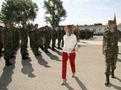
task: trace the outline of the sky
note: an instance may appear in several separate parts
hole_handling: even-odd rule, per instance
[[[99,23],[107,24],[107,21],[111,19],[113,19],[114,15],[115,12],[117,17],[117,22],[118,24],[121,23],[121,5],[120,7],[121,3],[121,0],[61,0],[63,1],[63,5],[65,9],[67,12],[67,16],[65,20],[60,23],[62,25],[73,24],[77,25],[77,24],[81,25]],[[43,7],[43,1],[45,0],[33,0],[33,2],[36,2],[39,8],[39,10],[37,14],[37,18],[35,19],[34,23],[38,23],[40,25],[38,26],[42,26],[46,25],[44,18],[45,14],[45,9]],[[0,7],[1,9],[2,2],[5,0],[0,0]]]

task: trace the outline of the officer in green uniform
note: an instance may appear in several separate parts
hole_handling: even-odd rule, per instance
[[[117,28],[115,21],[111,20],[109,20],[108,23],[108,30],[104,32],[103,37],[103,54],[105,55],[106,63],[106,72],[105,73],[106,77],[106,81],[105,85],[107,86],[110,85],[110,76],[111,74],[112,78],[115,78],[114,72],[116,68],[116,65],[118,53],[118,41],[120,40],[121,36],[121,32],[118,30],[117,30],[116,26]]]
[[[34,28],[30,30],[29,37],[30,35],[30,46],[35,56],[39,56],[40,55],[39,52],[39,46],[38,42],[39,44],[38,39],[39,41],[38,32],[38,24],[35,24]]]
[[[27,47],[28,43],[28,38],[29,32],[27,26],[27,24],[25,23],[23,23],[23,29],[22,27],[20,31],[21,33],[21,50],[22,60],[30,59],[29,58],[28,49],[27,51],[28,45]]]
[[[13,48],[13,31],[12,31],[10,22],[6,22],[5,24],[5,28],[3,32],[3,38],[4,42],[3,40],[4,53],[5,65],[8,66],[12,65],[12,63],[10,61],[10,57],[13,51],[12,52]]]

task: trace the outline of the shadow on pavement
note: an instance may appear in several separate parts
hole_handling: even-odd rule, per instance
[[[36,56],[36,58],[39,64],[42,65],[47,68],[50,68],[50,65],[49,67],[47,60],[46,62],[44,58],[43,60],[43,58],[40,54],[40,56]]]
[[[69,90],[74,90],[67,82],[64,86]]]
[[[121,79],[117,77],[114,78],[119,81],[120,83],[121,81]]]
[[[31,63],[31,59],[29,60],[22,60],[22,63],[21,61],[23,68],[21,70],[22,73],[26,75],[28,75],[28,77],[32,78],[36,77],[33,73],[34,70]]]
[[[121,55],[120,51],[118,54]]]
[[[8,67],[4,67],[3,70],[3,72],[0,78],[0,90],[8,90],[7,87],[11,82],[12,81],[12,77],[13,71],[15,67],[15,60],[12,59],[13,65]]]
[[[59,55],[61,56],[62,54],[62,50],[61,52],[57,50],[55,52]]]
[[[121,62],[121,59],[118,58],[118,62]]]
[[[57,56],[52,54],[53,53],[49,53],[45,54],[51,59],[53,60],[60,61],[62,60],[59,60],[59,56],[58,58]]]
[[[121,90],[121,87],[113,84],[111,84],[111,87],[115,88],[117,90]]]
[[[92,38],[88,39],[90,40],[96,40],[98,38],[94,37]]]
[[[74,77],[76,81],[82,90],[88,90],[86,87],[80,80],[76,75],[75,77]]]

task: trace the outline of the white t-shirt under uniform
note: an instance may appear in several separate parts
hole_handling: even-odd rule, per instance
[[[77,50],[77,40],[76,35],[72,34],[70,36],[66,35],[64,35],[63,40],[64,38],[64,43],[63,52],[70,53],[74,50],[73,49]],[[75,48],[74,49],[74,47],[75,47]]]

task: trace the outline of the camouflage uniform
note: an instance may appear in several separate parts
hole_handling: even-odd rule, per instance
[[[103,36],[103,38],[106,42],[105,52],[106,64],[106,70],[105,74],[107,75],[114,74],[114,70],[116,69],[116,65],[118,53],[118,42],[121,37],[121,32],[118,30],[117,30],[114,32],[106,31]]]
[[[19,48],[20,44],[20,32],[18,28],[15,28],[14,33],[14,41],[15,39],[14,44],[14,48],[16,52]]]
[[[64,28],[64,26],[62,32],[62,36],[63,38],[65,34]],[[64,39],[62,38],[62,48],[64,45]]]
[[[26,26],[22,26],[24,27],[20,30],[21,32],[21,51],[22,59],[28,59],[28,54],[29,56],[28,52],[27,48],[28,48],[27,44],[28,46],[28,37],[29,31],[28,31]]]
[[[37,34],[38,38],[38,45],[43,51],[43,32],[42,28],[39,28],[38,31],[38,36]]]
[[[19,48],[20,42],[20,33],[18,29],[17,28],[13,28],[12,32],[13,34],[13,48],[11,56],[11,58],[15,58],[15,56],[14,56]]]
[[[44,35],[43,35],[45,39],[44,48],[44,50],[47,54],[48,52],[48,48],[50,47],[51,37],[51,28],[49,26],[45,26],[43,34],[44,32]]]
[[[54,28],[51,32],[52,44],[52,50],[55,50],[55,47],[57,35],[57,30],[54,30]]]
[[[2,54],[3,50],[2,52],[3,46],[3,27],[0,27],[0,56],[2,56]]]
[[[5,28],[3,32],[3,37],[4,41],[3,45],[4,49],[4,57],[6,64],[8,63],[9,65],[10,61],[10,57],[13,51],[13,31],[9,28]]]
[[[38,29],[35,28],[31,30],[29,34],[30,38],[30,46],[32,50],[36,57],[37,56],[39,55],[39,51],[38,53],[39,49],[39,41],[38,43],[39,38],[38,35],[39,37],[38,33],[39,33]]]
[[[58,45],[58,49],[61,49],[61,42],[63,39],[63,33],[61,29],[61,27],[59,27],[59,31],[58,29],[57,33]]]

